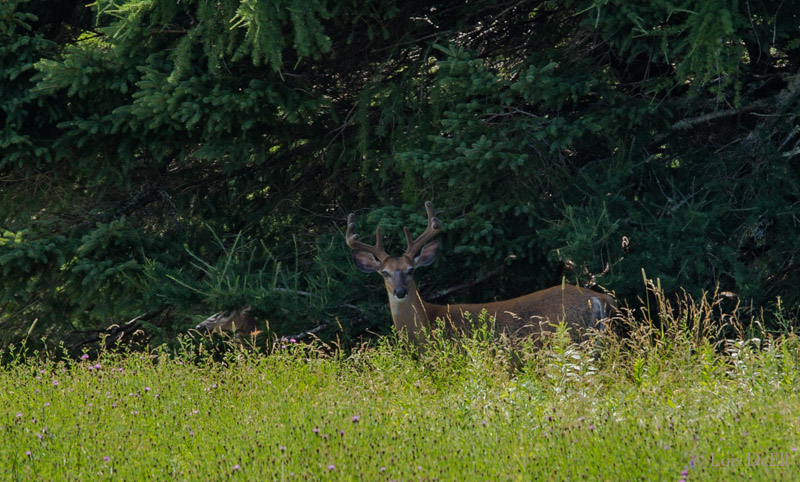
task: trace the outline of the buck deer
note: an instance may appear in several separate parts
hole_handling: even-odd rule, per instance
[[[505,301],[476,304],[437,305],[421,300],[413,276],[417,268],[432,264],[440,248],[440,242],[436,240],[429,243],[441,230],[441,222],[436,218],[432,201],[425,202],[428,220],[427,229],[413,241],[409,229],[404,227],[407,244],[406,252],[401,257],[390,257],[384,249],[380,226],[376,230],[376,244],[372,246],[359,241],[359,236],[355,231],[355,214],[348,214],[346,240],[357,268],[366,273],[377,272],[383,277],[389,300],[394,326],[399,333],[405,333],[412,341],[421,342],[424,332],[429,332],[437,319],[443,320],[449,333],[461,333],[469,330],[470,321],[464,314],[469,313],[476,317],[485,309],[490,317],[495,318],[495,329],[515,337],[538,336],[547,331],[553,331],[555,325],[563,321],[574,331],[581,331],[589,327],[604,330],[603,320],[615,309],[615,302],[610,296],[571,285],[556,286]]]

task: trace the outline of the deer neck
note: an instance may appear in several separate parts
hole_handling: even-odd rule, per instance
[[[398,333],[404,333],[413,341],[417,342],[422,341],[423,336],[423,330],[428,333],[430,329],[429,315],[426,303],[421,298],[417,290],[416,284],[412,281],[408,287],[408,293],[405,298],[400,299],[388,292],[390,307],[395,328]]]

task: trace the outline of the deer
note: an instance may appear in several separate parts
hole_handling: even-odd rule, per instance
[[[219,312],[212,315],[198,324],[195,329],[202,332],[229,331],[235,334],[244,334],[249,335],[258,333],[256,322],[250,312],[252,308],[249,304],[242,308],[228,312]]]
[[[413,277],[418,268],[432,265],[442,244],[439,240],[432,240],[441,232],[442,224],[436,216],[432,202],[428,200],[425,204],[428,220],[427,227],[419,237],[413,240],[408,227],[403,228],[407,243],[407,250],[400,257],[391,257],[384,249],[380,225],[376,230],[376,242],[374,246],[362,242],[356,232],[355,213],[350,213],[347,219],[346,238],[356,269],[366,273],[379,273],[383,278],[395,330],[402,336],[417,344],[423,343],[433,327],[437,327],[437,319],[442,321],[448,334],[455,335],[470,332],[472,318],[485,310],[494,323],[495,330],[513,338],[533,337],[540,338],[545,332],[553,332],[559,323],[564,322],[573,333],[585,333],[589,327],[602,332],[605,328],[604,321],[612,315],[617,308],[612,296],[569,284],[562,284],[504,301],[470,304],[457,304],[439,305],[422,300]]]

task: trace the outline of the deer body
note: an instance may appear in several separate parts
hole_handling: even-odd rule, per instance
[[[251,307],[248,305],[243,308],[229,312],[218,312],[204,320],[195,327],[196,330],[205,332],[222,331],[229,331],[235,333],[251,334],[257,331],[255,319],[250,315]]]
[[[414,341],[421,342],[425,333],[434,327],[437,319],[443,320],[445,329],[452,334],[468,332],[470,328],[469,319],[474,321],[484,309],[495,321],[495,329],[510,336],[521,337],[530,336],[535,337],[552,330],[555,325],[563,321],[575,331],[582,331],[587,328],[604,329],[603,319],[607,318],[615,308],[614,300],[610,296],[571,285],[556,286],[505,301],[474,304],[438,305],[424,301],[419,295],[413,276],[416,268],[429,265],[434,261],[440,246],[438,241],[424,244],[440,232],[441,224],[434,214],[432,202],[425,202],[429,221],[427,230],[413,242],[408,229],[404,229],[409,249],[400,257],[391,257],[383,250],[380,228],[376,231],[376,246],[367,245],[359,241],[355,229],[354,214],[348,216],[347,241],[357,268],[365,272],[379,272],[383,277],[389,300],[394,326],[399,333],[404,333]],[[471,313],[469,318],[464,313]]]

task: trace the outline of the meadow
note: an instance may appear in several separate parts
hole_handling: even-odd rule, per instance
[[[495,339],[481,316],[472,335],[457,341],[435,334],[428,348],[419,352],[390,336],[344,352],[321,344],[279,339],[269,350],[249,346],[248,340],[228,342],[222,352],[196,338],[184,337],[177,348],[135,352],[116,350],[70,357],[58,347],[32,352],[21,346],[8,346],[2,354],[9,362],[0,367],[0,477],[5,480],[309,480],[633,480],[716,480],[749,479],[793,480],[800,469],[799,414],[800,340],[792,334],[770,334],[755,324],[727,318],[721,326],[717,301],[683,299],[671,307],[662,299],[651,317],[640,318],[622,337],[609,332],[574,344],[563,327],[539,345]]]

